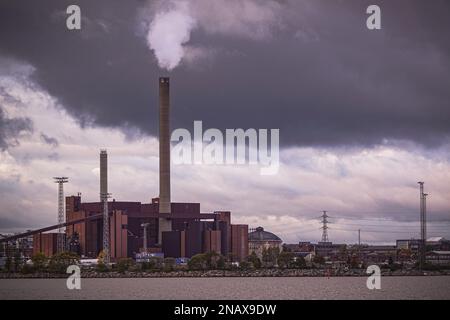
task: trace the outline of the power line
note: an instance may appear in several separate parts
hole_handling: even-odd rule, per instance
[[[349,216],[341,215],[337,213],[339,217],[337,218],[331,217],[329,218],[344,220],[355,220],[376,221],[396,222],[396,220],[393,220],[389,218],[379,217],[366,217],[368,218],[361,217]],[[449,223],[450,225],[450,220],[431,220],[426,222],[437,223]],[[420,220],[416,221],[415,220],[410,222],[415,222],[420,223]],[[383,214],[394,214],[392,213],[380,213]],[[308,220],[313,220],[316,218],[311,218]],[[428,214],[433,214],[431,213],[427,211]],[[360,212],[361,214],[364,212]]]
[[[413,231],[395,230],[375,230],[363,229],[364,232],[369,233],[400,233],[413,234],[417,234],[421,233],[419,231],[415,232]],[[351,229],[337,228],[333,228],[333,230],[346,231],[356,232],[360,229]]]
[[[377,224],[379,225],[371,224],[362,224],[364,223],[359,224],[343,223],[335,222],[336,225],[340,225],[359,226],[365,226],[372,227],[370,226],[379,227],[400,227],[405,228],[403,227],[412,228],[419,228],[420,225],[415,226],[411,225],[402,225],[398,224],[394,225],[383,225]],[[449,230],[450,232],[450,226],[441,226],[437,225],[435,226],[426,226],[428,227],[441,228],[445,228]]]

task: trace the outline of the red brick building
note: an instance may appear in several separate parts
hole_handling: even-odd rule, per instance
[[[50,257],[57,253],[57,237],[58,233],[39,233],[34,235],[33,236],[33,255],[34,255],[41,252],[46,255],[44,256]]]
[[[196,254],[213,251],[227,256],[231,253],[236,261],[240,261],[248,257],[248,225],[231,225],[231,212],[200,213],[200,203],[171,203],[170,221],[172,226],[172,231],[162,232],[162,246],[157,245],[158,241],[158,219],[164,215],[159,214],[158,198],[154,198],[151,203],[143,204],[139,202],[110,201],[108,205],[110,220],[110,241],[111,259],[115,259],[127,257],[132,257],[143,250],[144,230],[141,225],[148,222],[147,233],[147,249],[154,252],[161,251],[168,257],[191,257]],[[68,240],[74,233],[78,234],[80,245],[81,255],[89,257],[97,257],[102,248],[103,222],[101,215],[103,208],[102,202],[82,203],[80,196],[68,196],[66,200],[66,221],[72,221],[96,215],[100,215],[98,219],[93,219],[66,227],[66,233]]]

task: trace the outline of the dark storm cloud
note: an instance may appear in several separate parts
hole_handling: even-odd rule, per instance
[[[446,1],[375,1],[382,7],[382,31],[369,31],[365,26],[365,8],[374,1],[279,1],[283,8],[280,12],[282,24],[268,39],[256,40],[217,34],[212,36],[203,30],[194,30],[189,44],[215,49],[214,58],[203,65],[201,60],[194,66],[182,65],[170,73],[172,83],[173,126],[191,128],[193,120],[204,120],[204,127],[229,128],[237,127],[280,128],[282,145],[373,145],[388,139],[407,139],[429,146],[437,146],[450,135],[450,108],[450,45],[448,40],[450,27],[450,3]],[[143,1],[11,1],[0,3],[0,54],[30,63],[36,68],[34,79],[57,98],[82,124],[124,128],[136,126],[145,133],[157,134],[157,77],[167,73],[159,69],[139,27],[138,11],[147,4]],[[69,32],[65,27],[65,7],[79,3],[83,14],[82,30]]]

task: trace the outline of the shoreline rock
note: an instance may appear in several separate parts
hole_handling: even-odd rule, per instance
[[[160,271],[128,271],[121,273],[115,271],[107,272],[100,272],[93,270],[85,270],[81,272],[81,278],[195,278],[240,277],[367,277],[366,270],[362,269],[356,269],[338,272],[334,271],[330,273],[324,269],[269,269],[247,270],[217,270],[191,271],[181,270],[168,272]],[[450,270],[431,271],[407,270],[400,270],[394,271],[386,270],[382,270],[381,275],[384,276],[450,276]],[[0,279],[50,279],[67,278],[69,274],[35,273],[31,274],[13,273],[0,273]]]

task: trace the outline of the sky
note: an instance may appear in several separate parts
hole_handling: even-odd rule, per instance
[[[57,220],[57,187],[51,179],[55,176],[68,176],[65,195],[82,193],[83,201],[97,201],[99,185],[99,150],[106,147],[109,157],[109,189],[115,199],[148,202],[158,194],[158,76],[171,76],[171,127],[193,129],[193,121],[202,120],[204,128],[280,129],[280,169],[275,176],[261,176],[258,166],[202,165],[172,165],[172,200],[178,202],[200,202],[202,211],[231,210],[233,223],[245,223],[252,227],[262,226],[289,243],[321,240],[320,217],[322,210],[327,210],[330,218],[329,238],[334,242],[356,243],[361,228],[361,241],[369,243],[392,243],[395,239],[419,237],[419,192],[417,182],[424,181],[428,199],[428,235],[450,237],[450,44],[450,3],[444,0],[426,1],[227,0],[111,1],[0,0],[0,232],[13,232],[54,224]],[[81,30],[68,30],[66,7],[76,3],[81,9]],[[381,9],[381,30],[368,30],[366,7],[376,3]]]

